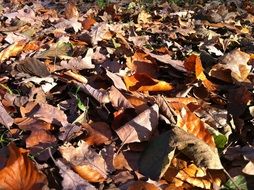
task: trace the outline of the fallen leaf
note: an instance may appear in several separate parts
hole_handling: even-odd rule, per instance
[[[50,73],[46,65],[42,62],[35,58],[32,58],[28,57],[21,61],[20,62],[20,63],[16,65],[16,69],[17,71],[26,73],[40,77],[46,77],[50,75]]]
[[[250,55],[237,49],[236,49],[225,55],[225,56],[221,61],[221,63],[219,63],[213,66],[209,73],[210,75],[211,76],[217,78],[226,82],[232,82],[232,80],[239,82],[243,82],[247,81],[247,78],[250,73],[252,66],[247,64],[250,59]],[[226,75],[230,73],[230,76]]]
[[[254,175],[254,161],[249,161],[246,165],[242,170],[242,172],[248,175]]]
[[[146,190],[158,190],[160,189],[153,184],[143,181],[137,181],[135,182],[128,187],[128,190],[135,190],[139,189]]]
[[[99,90],[94,88],[88,84],[78,84],[79,87],[80,85],[80,89],[84,91],[86,93],[90,95],[95,98],[98,102],[103,103],[109,103],[110,101],[109,95],[107,91],[103,89]]]
[[[16,56],[21,53],[26,44],[27,41],[25,40],[20,40],[22,41],[15,42],[6,48],[1,51],[0,54],[0,64],[4,62],[6,60],[13,56]]]
[[[144,23],[145,24],[150,22],[151,15],[144,10],[142,10],[139,14],[137,20],[138,23]]]
[[[96,23],[96,20],[92,17],[91,16],[87,17],[83,22],[82,20],[82,25],[84,30],[90,30],[92,26]]]
[[[135,75],[129,76],[124,77],[124,81],[127,87],[130,91],[169,91],[173,89],[174,89],[173,85],[164,81],[160,81],[152,78],[146,74],[140,73],[136,73]]]
[[[157,64],[154,58],[153,58],[148,54],[140,50],[137,50],[132,57],[127,58],[127,60],[126,65],[129,67],[132,72],[139,73],[144,73],[150,76],[151,77],[155,77],[157,76],[157,72],[158,68]]]
[[[193,135],[186,132],[182,129],[178,127],[175,127],[168,132],[169,138],[170,138],[169,145],[176,148],[183,153],[188,157],[193,160],[194,160],[195,164],[201,167],[206,167],[210,169],[223,169],[219,156],[216,150],[208,145],[202,140],[199,139]]]
[[[64,158],[69,162],[74,170],[75,171],[83,178],[90,182],[101,182],[105,181],[107,175],[106,164],[103,158],[92,149],[89,146],[86,142],[82,141],[81,140],[76,148],[69,144],[69,143],[62,146],[59,149],[63,157]]]
[[[210,133],[205,127],[205,125],[201,120],[200,118],[199,118],[193,113],[186,108],[182,108],[180,112],[181,113],[177,115],[177,123],[176,125],[184,130],[189,133],[193,135],[207,143],[212,149],[216,147],[213,136]]]
[[[237,175],[239,176],[235,176],[233,179],[229,179],[222,188],[223,189],[234,189],[236,188],[235,184],[242,190],[248,190],[247,183],[247,182],[244,176],[240,175]],[[232,181],[233,180],[235,181]]]
[[[65,11],[64,14],[65,12],[65,17],[68,19],[75,18],[73,19],[78,19],[79,17],[79,13],[74,1],[71,1],[67,2],[67,3],[65,7]]]
[[[250,103],[253,99],[252,95],[246,87],[238,87],[240,88],[231,89],[229,90],[228,105],[228,112],[233,115],[235,116],[239,116],[242,115],[247,107],[248,103]]]
[[[133,108],[132,104],[128,101],[128,100],[118,89],[113,86],[112,86],[109,91],[109,97],[113,107],[114,107],[119,110],[120,109]]]
[[[59,42],[55,44],[47,50],[42,52],[38,55],[37,54],[36,58],[52,58],[59,57],[60,59],[65,57],[69,55],[67,54],[72,50],[72,46],[71,43],[63,42]]]
[[[174,156],[175,150],[175,148],[169,146],[169,138],[167,133],[164,133],[159,136],[151,141],[146,148],[144,152],[143,152],[139,161],[139,169],[141,173],[150,178],[154,180],[158,180],[159,179],[164,175],[168,168]]]
[[[80,188],[88,190],[96,190],[96,188],[88,182],[82,178],[76,173],[72,170],[70,166],[66,164],[61,160],[57,160],[56,164],[59,168],[60,169],[60,173],[63,179],[62,182],[62,186],[63,190],[80,190]]]
[[[141,113],[136,117],[115,131],[121,140],[124,144],[129,143],[146,141],[150,139],[152,134],[156,128],[158,124],[158,113],[159,109],[157,104],[154,104],[154,105],[147,109]]]
[[[87,132],[88,137],[84,140],[87,144],[92,145],[96,145],[107,144],[111,142],[112,137],[112,133],[110,128],[107,123],[101,122],[95,122],[97,123],[88,124],[84,124],[83,127]]]
[[[12,143],[8,145],[8,152],[5,153],[9,155],[7,162],[5,163],[5,167],[3,167],[0,171],[0,189],[4,189],[21,190],[25,189],[30,190],[34,190],[43,189],[46,185],[47,187],[47,180],[43,173],[42,173],[38,170],[33,162],[28,158],[28,154],[27,151],[21,148],[17,148],[14,143]]]
[[[12,125],[14,121],[12,117],[8,114],[2,103],[0,101],[0,123],[8,128],[10,128]]]
[[[68,124],[67,117],[64,112],[53,106],[46,103],[28,102],[25,107],[21,107],[20,110],[23,116],[23,117],[27,117],[36,118],[43,121],[47,122],[47,123],[59,125],[60,123],[63,127],[64,126]]]

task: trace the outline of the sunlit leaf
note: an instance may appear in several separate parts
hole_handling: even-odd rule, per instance
[[[6,162],[4,167],[0,169],[0,189],[4,189],[21,190],[21,189],[34,190],[42,189],[43,187],[47,185],[47,180],[44,174],[38,170],[33,162],[29,159],[27,151],[21,148],[17,148],[14,143],[12,143],[8,145],[8,150],[4,153],[9,156],[7,162]]]

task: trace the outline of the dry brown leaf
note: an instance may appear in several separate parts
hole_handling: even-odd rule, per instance
[[[247,107],[248,103],[249,103],[253,100],[253,96],[246,87],[241,86],[241,87],[229,90],[228,105],[228,112],[233,115],[235,116],[239,116],[243,114]]]
[[[109,72],[111,71],[106,70],[106,74],[113,82],[115,87],[120,90],[127,90],[125,84],[122,79],[122,77],[121,77],[115,73]]]
[[[170,139],[169,140],[169,144],[171,147],[175,147],[184,154],[191,159],[194,160],[195,164],[199,166],[200,167],[206,167],[210,169],[223,169],[223,167],[220,161],[220,159],[216,148],[213,148],[206,143],[202,140],[189,133],[186,132],[182,129],[178,127],[173,127],[168,133]]]
[[[84,30],[90,30],[92,26],[96,23],[96,20],[92,17],[91,16],[87,17],[83,22],[82,20],[82,25]]]
[[[40,77],[46,77],[50,75],[50,73],[45,63],[42,62],[35,58],[28,57],[23,60],[17,65],[16,66],[16,70],[20,72],[29,73],[27,74],[34,75]]]
[[[147,109],[141,113],[136,117],[115,131],[123,143],[141,142],[149,140],[152,134],[158,125],[159,109],[157,104],[154,104],[154,105]]]
[[[247,78],[250,73],[252,66],[247,64],[250,59],[250,55],[246,53],[241,51],[240,49],[236,49],[227,54],[221,61],[221,63],[219,63],[213,66],[209,74],[213,77],[217,78],[226,82],[232,82],[232,79],[238,82],[246,82]]]
[[[81,84],[86,84],[88,81],[85,77],[79,74],[73,72],[69,70],[65,72],[64,73],[64,74],[71,77],[79,82],[83,83]]]
[[[16,56],[21,53],[26,44],[27,41],[26,40],[22,40],[17,42],[16,42],[12,44],[6,48],[1,51],[0,54],[0,64],[4,62],[6,60],[13,56]]]
[[[62,186],[63,190],[77,190],[81,189],[90,190],[96,190],[96,188],[88,182],[82,178],[76,173],[74,172],[68,164],[66,164],[61,160],[57,160],[56,164],[59,168],[60,169],[60,173],[63,178],[62,182]]]
[[[143,24],[141,23],[145,24],[150,22],[151,20],[151,15],[144,10],[142,10],[139,14],[137,19],[138,23]]]
[[[164,81],[162,81],[155,79],[151,78],[149,75],[142,73],[136,73],[135,75],[123,77],[128,90],[133,91],[169,91],[173,89],[174,89],[173,85]]]
[[[38,119],[47,122],[47,123],[59,125],[60,123],[63,127],[64,126],[68,124],[67,117],[64,112],[53,106],[46,103],[28,102],[25,107],[20,107],[20,111],[23,117],[37,118]]]
[[[180,71],[185,72],[187,71],[184,66],[184,62],[180,60],[172,60],[172,57],[168,54],[159,55],[149,52],[151,51],[145,50],[144,52],[151,56],[153,58],[165,64],[171,65],[174,68]]]
[[[209,91],[215,91],[218,87],[209,80],[207,78],[205,74],[204,75],[204,71],[200,57],[196,55],[193,54],[187,58],[184,62],[184,65],[187,70],[195,73],[196,79],[201,80],[203,84],[208,90]]]
[[[153,184],[143,181],[137,181],[135,182],[128,187],[128,190],[136,190],[140,189],[141,190],[141,189],[144,190],[158,190],[160,189]]]
[[[8,114],[1,101],[0,104],[0,123],[5,126],[5,127],[10,128],[10,125],[11,127],[14,121],[12,117]]]
[[[157,69],[157,64],[154,58],[153,58],[148,54],[140,50],[137,50],[132,57],[128,58],[127,57],[126,64],[130,69],[130,70],[136,73],[144,73],[152,77],[156,77],[157,76],[157,72],[158,68]]]
[[[79,87],[80,85],[80,89],[84,91],[86,93],[90,95],[96,99],[99,103],[109,103],[110,101],[109,94],[106,90],[102,89],[96,89],[91,86],[88,84],[78,84]]]
[[[43,187],[47,185],[47,180],[45,176],[40,172],[38,170],[32,161],[28,158],[28,154],[27,151],[21,148],[17,148],[14,143],[12,143],[8,145],[8,152],[5,153],[9,155],[7,162],[5,163],[5,167],[3,167],[0,171],[0,189],[11,190],[36,190],[43,189]]]
[[[132,104],[128,101],[128,100],[118,89],[113,86],[112,86],[109,91],[109,97],[113,107],[119,110],[120,109],[133,108]]]
[[[68,1],[65,7],[65,17],[68,19],[78,19],[79,17],[79,13],[77,8],[75,4],[75,1]]]
[[[74,147],[70,144],[69,143],[62,146],[59,149],[63,157],[64,158],[71,164],[73,169],[83,178],[90,182],[101,182],[105,180],[106,180],[107,174],[106,164],[104,159],[92,149],[89,146],[86,142],[82,141],[81,140],[76,148]]]
[[[85,142],[89,144],[90,145],[96,145],[107,144],[111,142],[112,137],[112,133],[110,128],[108,124],[103,122],[94,122],[96,123],[88,124],[84,124],[83,126],[87,132],[89,137],[85,138]]]

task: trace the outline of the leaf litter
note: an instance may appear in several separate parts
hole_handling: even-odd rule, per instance
[[[151,3],[144,1],[119,1],[103,4],[97,2],[69,1],[15,1],[0,1],[0,127],[0,189],[7,189],[154,189],[253,189],[254,161],[253,77],[254,49],[253,29],[254,17],[254,2],[249,0],[241,1],[180,1],[176,4],[172,2],[163,1]]]

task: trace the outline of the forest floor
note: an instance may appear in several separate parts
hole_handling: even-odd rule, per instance
[[[151,3],[132,1],[122,1],[106,4],[102,1],[85,3],[81,1],[45,1],[0,0],[0,166],[0,189],[13,190],[63,189],[68,190],[123,189],[134,190],[183,190],[204,189],[249,190],[254,189],[254,108],[253,89],[254,75],[253,71],[254,59],[254,5],[252,1],[244,0],[184,2],[176,4],[167,2]]]

